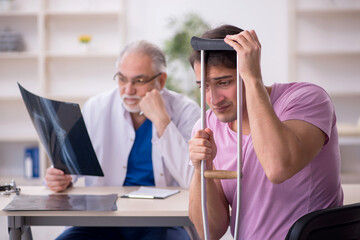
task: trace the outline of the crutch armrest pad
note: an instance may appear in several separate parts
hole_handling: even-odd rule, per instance
[[[192,37],[191,40],[191,45],[193,49],[198,51],[202,50],[209,51],[235,51],[231,46],[226,43],[225,43],[223,39],[208,39],[196,37]]]
[[[237,177],[237,173],[236,171],[220,170],[206,170],[208,171],[204,171],[204,176],[205,178],[218,179],[236,179]]]

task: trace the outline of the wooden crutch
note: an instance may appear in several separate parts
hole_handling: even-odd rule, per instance
[[[205,160],[201,160],[201,197],[202,215],[205,240],[209,240],[209,235],[208,218],[206,201],[206,183],[205,178],[226,179],[237,179],[237,205],[235,226],[234,239],[239,240],[239,228],[240,206],[241,180],[242,174],[242,114],[243,109],[242,96],[242,81],[240,78],[238,66],[237,68],[237,128],[238,132],[237,137],[237,171],[215,170],[206,170]],[[235,51],[232,47],[225,43],[223,39],[207,39],[196,37],[192,37],[191,42],[192,48],[197,51],[200,51],[201,55],[201,129],[206,129],[206,108],[205,73],[206,66],[205,65],[205,51]],[[237,67],[239,58],[237,54]]]

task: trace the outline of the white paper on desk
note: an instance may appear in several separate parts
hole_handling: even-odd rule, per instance
[[[120,196],[123,198],[133,198],[152,199],[164,199],[175,194],[180,192],[180,190],[173,190],[156,188],[148,187],[140,187],[138,190],[130,192],[130,193]]]

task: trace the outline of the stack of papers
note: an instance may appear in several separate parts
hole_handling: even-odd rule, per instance
[[[151,199],[164,199],[175,194],[180,192],[180,190],[173,190],[156,188],[146,187],[141,187],[137,190],[121,196],[123,198],[132,198]]]

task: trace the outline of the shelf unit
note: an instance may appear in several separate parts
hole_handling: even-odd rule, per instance
[[[336,110],[339,134],[339,141],[342,160],[342,179],[343,183],[360,183],[360,131],[360,19],[360,1],[348,0],[293,0],[288,3],[289,35],[289,73],[288,71],[289,81],[302,81],[311,82],[319,85],[327,91],[332,99]]]
[[[14,177],[21,184],[40,184],[46,169],[50,164],[44,150],[41,145],[21,97],[17,82],[33,93],[52,99],[79,103],[81,106],[90,97],[115,86],[112,77],[115,71],[115,61],[126,40],[125,5],[125,0],[76,0],[15,0],[13,4],[13,8],[8,11],[0,11],[0,31],[8,27],[12,32],[21,33],[25,46],[25,52],[0,52],[0,183],[9,182]],[[23,163],[25,147],[38,146],[40,151],[40,178],[36,180],[23,179]],[[82,50],[79,45],[78,37],[84,34],[92,36],[88,50]]]

